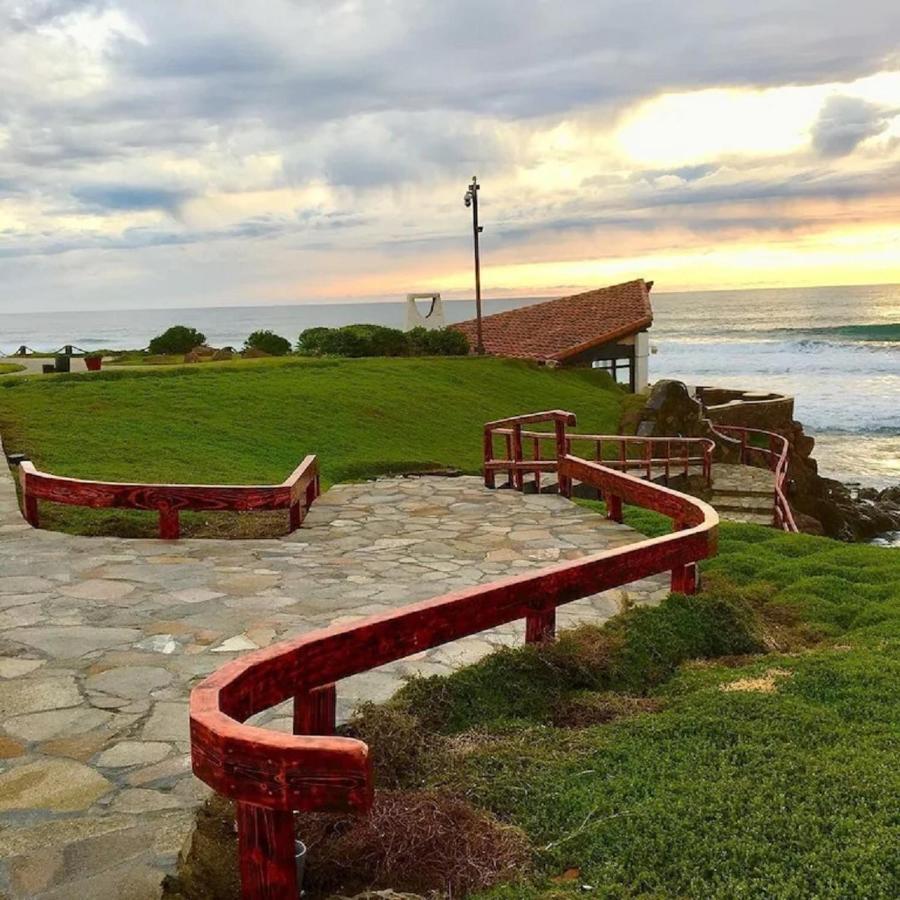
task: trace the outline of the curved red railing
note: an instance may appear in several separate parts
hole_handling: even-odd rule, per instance
[[[561,486],[581,481],[604,491],[608,517],[621,521],[623,501],[660,512],[674,520],[674,533],[557,564],[541,570],[458,591],[353,623],[336,625],[254,652],[225,665],[192,690],[190,707],[193,772],[220,794],[236,799],[243,897],[292,900],[297,897],[293,811],[367,811],[374,797],[369,749],[361,741],[334,736],[336,681],[479,632],[524,618],[527,642],[545,641],[554,635],[557,606],[664,571],[671,571],[672,590],[693,594],[697,581],[696,562],[715,554],[718,518],[714,509],[702,501],[605,466],[563,453],[555,461]],[[293,697],[294,735],[245,724],[248,718]],[[560,425],[564,442],[566,422],[575,423],[572,414],[556,411],[549,420]],[[532,423],[543,419],[520,417]]]
[[[713,424],[714,430],[728,440],[734,434],[740,441],[739,457],[742,464],[752,465],[752,453],[761,454],[765,459],[769,468],[774,474],[774,493],[775,497],[773,525],[783,531],[795,533],[799,532],[785,490],[789,460],[790,444],[787,438],[774,432],[741,426],[730,426]],[[750,441],[751,435],[756,435],[767,442],[765,446],[754,445]]]
[[[586,443],[594,446],[590,456],[607,467],[621,471],[638,471],[649,480],[657,475],[664,477],[666,484],[673,472],[688,475],[691,467],[699,467],[707,485],[711,485],[712,463],[715,440],[702,437],[671,437],[577,434],[566,431],[566,426],[573,424],[565,411],[551,411],[489,422],[484,427],[484,473],[486,486],[494,488],[496,471],[506,471],[511,486],[522,490],[525,473],[533,473],[536,489],[540,491],[541,473],[555,471],[559,452],[571,453],[574,444]],[[526,431],[522,425],[548,421],[555,426],[552,432]],[[505,438],[506,455],[502,459],[494,456],[494,437]],[[544,458],[541,445],[552,441],[556,450],[552,458]],[[604,454],[604,446],[615,448],[611,459],[609,453]],[[525,447],[532,446],[532,457],[527,459]]]
[[[29,461],[20,462],[20,480],[25,518],[34,528],[39,526],[38,501],[43,500],[64,504],[97,508],[122,508],[159,511],[159,538],[176,540],[180,534],[179,511],[184,510],[207,511],[253,511],[289,509],[290,530],[298,528],[307,510],[321,492],[317,457],[309,454],[281,485],[214,485],[125,483],[84,480],[54,475],[40,471]]]

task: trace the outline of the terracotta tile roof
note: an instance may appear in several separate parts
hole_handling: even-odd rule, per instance
[[[497,356],[548,361],[560,361],[598,345],[614,341],[649,326],[653,321],[649,293],[653,283],[641,279],[483,317],[482,322],[483,341],[486,353]],[[472,319],[450,326],[465,332],[474,351],[476,343],[476,321]]]

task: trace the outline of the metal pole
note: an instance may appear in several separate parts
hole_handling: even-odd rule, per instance
[[[480,186],[477,180],[477,176],[473,176],[472,182],[466,194],[466,205],[471,205],[473,213],[473,230],[476,298],[476,353],[483,355],[485,351],[483,343],[482,326],[482,314],[480,268],[480,255],[479,236],[483,229],[479,224],[478,213],[478,193]]]

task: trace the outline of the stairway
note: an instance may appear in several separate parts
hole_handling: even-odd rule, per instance
[[[772,526],[774,513],[774,474],[767,469],[744,465],[714,463],[712,467],[712,494],[710,502],[723,518],[735,522]]]

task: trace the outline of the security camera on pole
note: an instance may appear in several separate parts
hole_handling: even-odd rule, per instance
[[[481,294],[479,236],[483,229],[479,224],[478,217],[478,193],[480,186],[477,180],[477,176],[473,176],[472,181],[464,197],[465,207],[472,207],[473,217],[474,257],[475,271],[476,305],[476,353],[483,355],[485,351],[482,336],[482,317]]]

